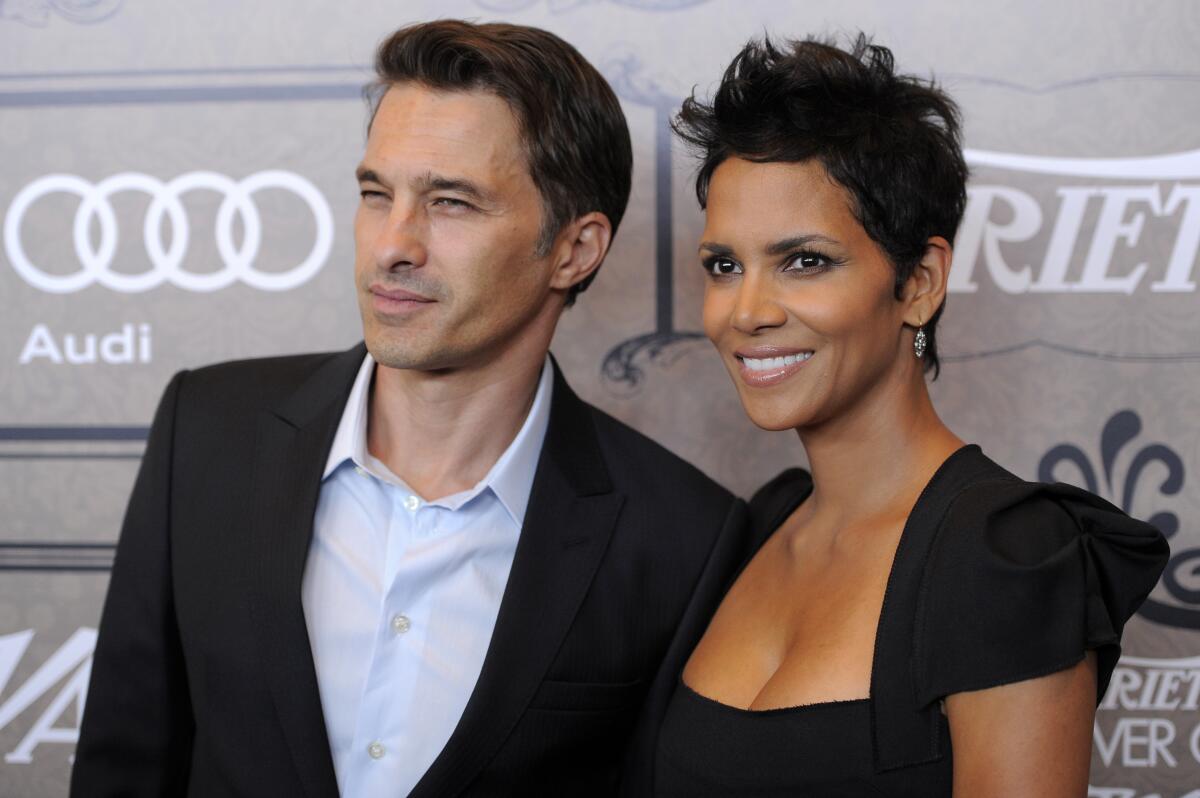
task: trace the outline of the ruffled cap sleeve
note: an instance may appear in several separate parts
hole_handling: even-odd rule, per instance
[[[1098,652],[1098,702],[1119,659],[1121,630],[1155,585],[1167,561],[1168,546],[1156,528],[1134,519],[1102,499],[1069,485],[1030,483],[1013,478],[975,483],[956,498],[939,528],[923,579],[916,617],[914,663],[918,704],[924,706],[952,693],[975,690],[1037,677],[1073,666],[1091,649]]]

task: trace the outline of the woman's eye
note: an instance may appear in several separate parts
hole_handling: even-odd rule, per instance
[[[802,252],[793,256],[786,265],[785,270],[807,272],[814,272],[821,271],[827,268],[831,265],[830,259],[826,256],[815,252]]]
[[[704,269],[712,276],[725,276],[737,274],[741,272],[741,266],[728,258],[718,257],[709,259],[704,262]]]

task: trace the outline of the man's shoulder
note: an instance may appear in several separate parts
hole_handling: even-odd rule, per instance
[[[293,395],[325,368],[341,366],[339,380],[344,377],[347,388],[363,357],[360,346],[347,351],[310,353],[234,360],[204,366],[185,372],[180,383],[180,404],[183,409],[215,411],[242,410],[275,405]]]
[[[345,351],[328,351],[232,360],[207,365],[188,371],[187,378],[189,385],[201,385],[234,386],[253,385],[296,387],[322,366],[334,359],[349,354]]]
[[[618,482],[633,483],[638,489],[652,495],[671,500],[685,498],[709,510],[719,507],[726,508],[735,500],[734,495],[698,468],[648,436],[591,404],[585,402],[595,423],[598,438],[612,477]]]

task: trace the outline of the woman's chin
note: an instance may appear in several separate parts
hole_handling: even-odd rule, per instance
[[[751,422],[761,429],[768,431],[790,431],[806,425],[811,420],[811,414],[793,406],[784,408],[768,406],[761,402],[747,402],[743,396],[743,408]]]

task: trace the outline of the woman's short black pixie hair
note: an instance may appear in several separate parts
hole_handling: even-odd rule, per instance
[[[896,268],[896,298],[925,252],[927,239],[937,235],[952,243],[965,209],[968,170],[962,155],[959,108],[933,81],[895,73],[893,53],[860,33],[845,50],[826,40],[787,41],[780,47],[768,38],[748,42],[729,65],[711,102],[688,98],[673,123],[676,134],[695,148],[702,160],[696,179],[696,191],[701,207],[706,207],[709,184],[715,169],[730,156],[757,162],[798,162],[816,158],[834,181],[846,189],[852,198],[851,210],[870,238],[880,246]],[[924,326],[927,334],[926,370],[939,371],[935,329],[943,308],[939,308]]]

